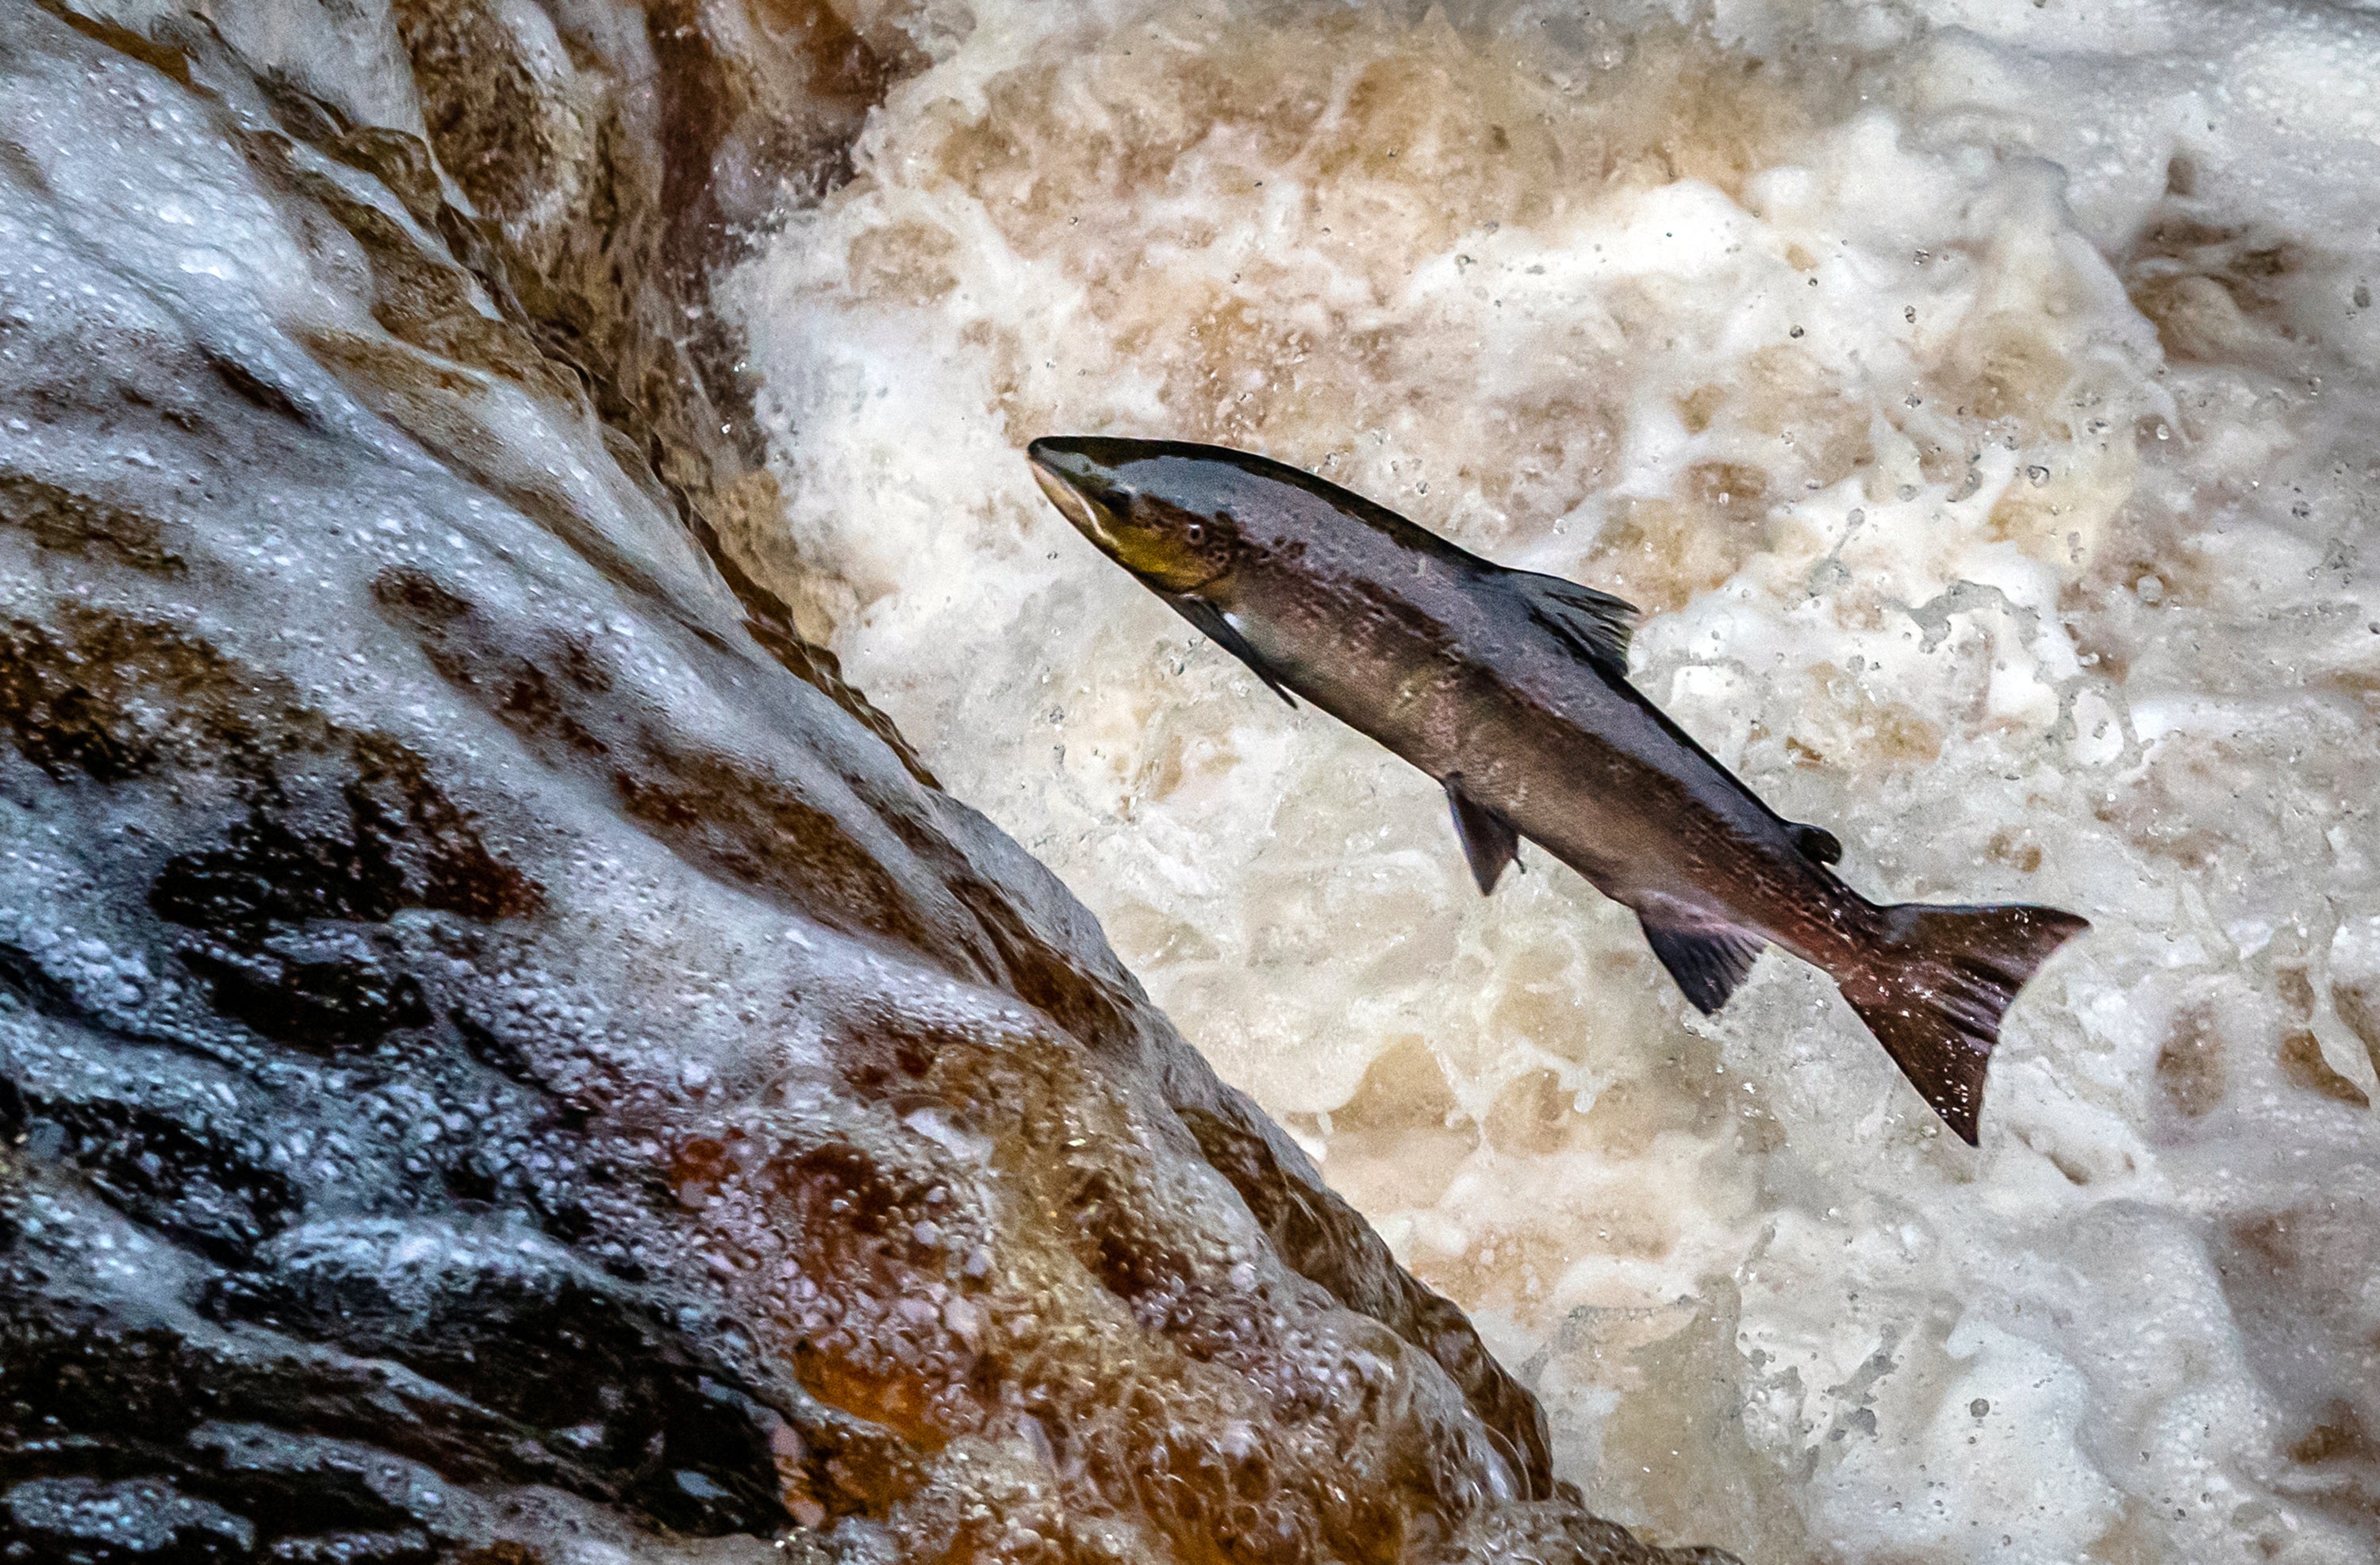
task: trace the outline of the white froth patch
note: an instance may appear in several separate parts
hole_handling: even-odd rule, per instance
[[[1617,1517],[1764,1560],[2027,1561],[2366,1558],[2380,1481],[2380,856],[2365,781],[2380,728],[2380,441],[2374,438],[2380,143],[2367,134],[2380,42],[2351,18],[2146,0],[1826,8],[1727,0],[1707,30],[1516,11],[1475,27],[1280,8],[978,5],[871,126],[853,185],[786,227],[738,282],[789,501],[775,530],[740,540],[947,780],[1062,875],[1194,1041],[1289,1124],[1420,1276],[1458,1300],[1547,1400],[1565,1473]],[[1634,677],[1781,812],[1836,831],[1852,881],[1878,899],[2040,900],[2094,919],[2010,1014],[1976,1153],[1944,1134],[1819,975],[1772,954],[1720,1019],[1692,1018],[1625,914],[1538,854],[1488,902],[1473,893],[1436,787],[1356,734],[1281,704],[1083,543],[1036,491],[1018,449],[1051,431],[1178,436],[1255,448],[1325,473],[1498,560],[1613,589],[1646,607]]]

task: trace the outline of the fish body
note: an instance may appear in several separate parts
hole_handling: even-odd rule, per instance
[[[1362,732],[1441,783],[1476,884],[1487,894],[1527,838],[1635,913],[1653,949],[1692,1004],[1718,1011],[1769,943],[1827,971],[1928,1102],[1964,1140],[1975,1142],[1985,1070],[2002,1011],[2043,959],[2088,923],[2057,909],[1874,904],[1835,875],[1840,847],[1826,831],[1781,819],[1631,685],[1625,672],[1631,606],[1571,582],[1497,565],[1328,480],[1252,454],[1178,443],[1068,436],[1034,442],[1027,454],[1041,487],[1080,531],[1286,698],[1302,698]]]

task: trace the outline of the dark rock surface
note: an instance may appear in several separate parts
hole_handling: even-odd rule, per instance
[[[398,4],[393,11],[252,0],[180,9],[0,2],[0,1559],[532,1562],[646,1557],[1070,1559],[1653,1559],[1551,1483],[1542,1416],[1452,1307],[1415,1284],[1289,1142],[1182,1043],[1055,880],[928,778],[885,723],[716,549],[721,516],[773,500],[740,437],[734,345],[707,321],[702,281],[771,205],[828,186],[866,105],[905,66],[818,5]]]

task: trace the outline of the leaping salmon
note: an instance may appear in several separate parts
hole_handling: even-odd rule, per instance
[[[1945,1123],[1974,1145],[1988,1062],[2005,1010],[2045,959],[2088,921],[2047,906],[1873,904],[1836,876],[1841,845],[1825,829],[1783,820],[1627,681],[1625,658],[1636,612],[1622,601],[1560,578],[1497,566],[1354,492],[1265,456],[1186,443],[1057,436],[1034,441],[1026,452],[1038,485],[1074,527],[1293,706],[1300,697],[1379,743],[1442,783],[1475,884],[1487,895],[1527,838],[1636,914],[1650,946],[1690,1002],[1706,1014],[1718,1011],[1770,943],[1822,969]]]

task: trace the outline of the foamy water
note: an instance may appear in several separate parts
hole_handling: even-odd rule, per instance
[[[1720,5],[1716,14],[1466,6],[1403,17],[1332,6],[973,3],[869,10],[937,63],[898,89],[862,142],[856,182],[784,229],[737,283],[788,503],[746,547],[946,781],[1062,874],[1195,1043],[1292,1127],[1419,1275],[1463,1304],[1547,1401],[1563,1473],[1616,1518],[1768,1561],[2367,1560],[2380,1537],[2380,840],[2368,801],[2380,763],[2380,12],[2219,4]],[[1491,901],[1475,894],[1434,784],[1325,716],[1283,706],[1075,535],[1033,487],[1017,449],[1050,431],[1216,440],[1314,467],[1507,564],[1569,576],[1642,604],[1633,677],[1782,813],[1837,831],[1849,880],[1876,899],[2039,900],[2093,919],[2010,1013],[1975,1151],[1943,1132],[1819,974],[1772,953],[1720,1018],[1691,1014],[1624,913],[1533,849]]]

